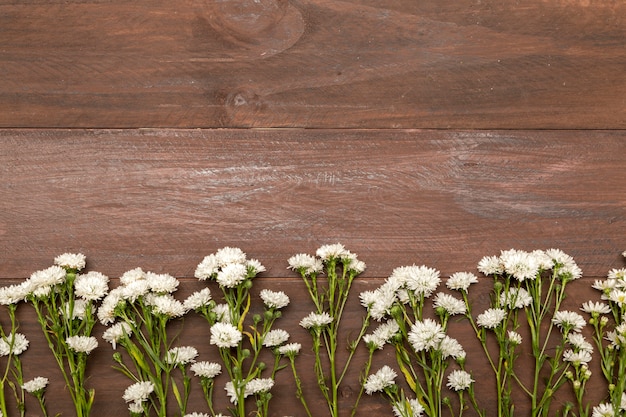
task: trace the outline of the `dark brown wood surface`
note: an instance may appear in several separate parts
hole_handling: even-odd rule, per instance
[[[346,335],[358,328],[362,312],[356,293],[376,287],[398,265],[423,264],[439,269],[445,277],[456,271],[475,271],[479,258],[512,248],[531,250],[558,247],[573,256],[586,274],[570,290],[565,304],[573,310],[597,295],[590,283],[625,264],[621,252],[626,249],[626,5],[621,0],[438,0],[340,1],[234,0],[230,1],[0,0],[0,279],[3,284],[19,282],[63,252],[84,252],[90,268],[115,278],[131,268],[170,273],[183,280],[181,295],[199,287],[192,272],[204,256],[223,246],[238,246],[268,267],[254,288],[285,289],[295,302],[285,311],[284,328],[305,345],[300,360],[313,409],[325,407],[314,385],[309,341],[297,322],[312,309],[301,284],[287,268],[287,257],[299,252],[313,253],[320,244],[341,242],[368,264],[346,315]],[[52,411],[72,415],[68,397],[31,312],[20,308],[21,329],[32,342],[24,358],[27,377],[48,374],[54,380],[47,397]],[[93,355],[91,384],[98,390],[94,417],[127,415],[121,395],[129,382],[111,369],[111,347],[102,345]],[[286,373],[277,382],[272,416],[304,415],[290,389],[293,383]],[[186,319],[183,336],[205,355],[215,354],[207,344],[208,327],[200,320]],[[379,397],[365,397],[359,415],[391,415],[388,405]],[[359,367],[353,368],[343,394],[346,415],[358,384]],[[483,279],[472,296],[478,307],[485,308],[491,281]],[[470,353],[480,348],[473,335],[459,325],[456,335]],[[490,377],[485,364],[471,354],[468,367],[482,380]],[[597,382],[588,390],[593,405],[603,398],[606,387]],[[479,394],[484,404],[494,404],[494,392],[484,388]],[[193,393],[191,410],[203,407],[198,391]],[[394,361],[386,350],[376,364]],[[28,416],[38,415],[30,402]],[[529,414],[522,404],[518,415]]]
[[[0,127],[232,127],[419,128],[626,128],[626,3],[620,0],[538,0],[506,1],[446,0],[373,2],[369,1],[204,0],[72,1],[22,1],[0,0]]]

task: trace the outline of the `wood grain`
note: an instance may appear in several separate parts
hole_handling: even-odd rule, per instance
[[[70,1],[0,1],[0,127],[75,127],[96,128],[179,127],[453,128],[500,129],[568,128],[623,129],[626,125],[626,5],[623,1],[558,0],[525,0],[514,2],[461,0],[387,1],[384,7],[373,1],[281,0],[241,0],[226,2],[207,0]]]
[[[481,257],[512,248],[531,250],[558,247],[576,258],[587,277],[603,277],[609,269],[622,265],[621,253],[626,247],[625,133],[621,131],[532,131],[312,130],[10,130],[0,131],[1,252],[0,278],[24,278],[37,269],[47,267],[55,256],[68,250],[86,253],[91,267],[115,277],[134,267],[190,278],[204,256],[224,246],[237,246],[264,263],[272,277],[289,277],[286,259],[299,252],[313,253],[319,245],[340,241],[369,264],[365,277],[385,277],[397,266],[417,263],[436,267],[446,274],[475,268]]]

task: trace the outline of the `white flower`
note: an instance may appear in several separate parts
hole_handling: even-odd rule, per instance
[[[76,319],[85,320],[87,313],[87,308],[90,302],[86,300],[82,299],[76,299],[71,307],[69,303],[68,303],[61,307],[59,312],[66,317],[70,317],[70,306],[73,310],[71,313],[71,319]]]
[[[127,402],[142,402],[148,399],[150,395],[154,390],[154,384],[149,381],[141,381],[131,385],[127,387],[123,395],[123,399]]]
[[[379,321],[389,314],[394,304],[397,300],[397,290],[394,284],[387,281],[373,292],[373,302],[369,307],[369,312],[372,318]]]
[[[116,349],[116,344],[124,337],[129,337],[132,332],[132,328],[128,323],[124,322],[120,322],[113,325],[103,332],[102,338],[106,341],[112,344],[113,349]]]
[[[304,317],[300,322],[300,326],[306,329],[318,329],[332,323],[333,319],[327,312],[319,313],[311,312],[308,316]]]
[[[120,287],[120,294],[123,299],[133,303],[139,298],[147,295],[150,290],[150,286],[147,280],[136,280],[138,281],[133,281],[122,287]]]
[[[204,288],[201,290],[195,292],[188,297],[183,303],[185,309],[190,310],[197,310],[208,305],[212,298],[211,293],[209,288]]]
[[[585,339],[585,337],[580,333],[570,333],[567,337],[568,342],[574,347],[578,350],[585,351],[592,353],[593,351],[593,345]]]
[[[396,402],[393,406],[393,412],[396,417],[421,417],[424,410],[423,406],[420,404],[419,400],[415,399],[409,399],[402,402]]]
[[[366,265],[364,261],[359,260],[355,258],[351,260],[349,266],[348,266],[350,271],[357,275],[362,273],[366,270]]]
[[[123,291],[123,287],[118,287],[109,292],[109,293],[102,301],[97,313],[98,318],[101,324],[106,325],[110,324],[114,322],[116,317],[115,312],[117,305],[125,301],[122,296]]]
[[[300,272],[302,274],[307,275],[318,274],[323,271],[323,262],[319,259],[313,256],[305,254],[298,254],[293,256],[288,259],[289,269]]]
[[[478,315],[476,321],[478,325],[485,328],[490,329],[497,327],[504,319],[506,315],[506,311],[502,309],[496,308],[491,308]]]
[[[607,275],[608,279],[623,281],[626,279],[626,268],[615,269],[615,268],[609,271]]]
[[[64,253],[64,254],[57,256],[54,261],[55,264],[62,267],[77,270],[81,270],[85,267],[86,263],[86,257],[84,254],[80,254]]]
[[[390,320],[380,325],[376,328],[372,334],[365,335],[363,338],[364,343],[372,348],[379,349],[383,349],[384,345],[399,331],[399,327],[398,323],[394,320]]]
[[[251,380],[246,384],[246,392],[250,392],[250,394],[256,394],[270,391],[274,384],[274,380],[270,378],[255,378]]]
[[[465,359],[466,353],[461,344],[457,340],[446,335],[441,341],[437,349],[441,352],[443,359],[450,357],[457,360]]]
[[[201,263],[197,267],[194,276],[201,280],[206,280],[212,278],[219,270],[219,265],[218,260],[214,253],[205,257]]]
[[[597,314],[607,314],[611,312],[610,306],[605,303],[589,301],[582,304],[581,310],[592,315]]]
[[[98,342],[96,338],[91,336],[71,336],[66,339],[66,342],[69,348],[76,352],[88,354],[98,347]]]
[[[190,370],[197,376],[202,378],[213,379],[221,373],[221,365],[217,363],[205,361],[201,361],[195,363],[190,366]]]
[[[465,371],[461,370],[453,370],[448,376],[448,381],[447,386],[451,389],[455,391],[459,391],[464,390],[469,388],[474,381],[469,373]]]
[[[510,309],[521,309],[526,307],[530,305],[533,300],[527,290],[523,288],[514,288],[514,287],[500,294],[500,303]]]
[[[540,264],[537,258],[530,253],[524,251],[511,249],[511,250],[501,252],[500,259],[506,273],[519,281],[522,281],[530,279],[536,279]]]
[[[576,352],[569,350],[564,351],[563,356],[563,360],[567,362],[573,363],[577,365],[583,364],[587,364],[591,361],[592,357],[591,352],[583,350]]]
[[[8,336],[0,338],[0,356],[19,355],[25,351],[26,351],[29,345],[29,342],[25,336],[21,333],[14,333],[13,335],[9,334]]]
[[[255,275],[260,273],[266,271],[266,269],[258,260],[254,259],[249,259],[245,264],[249,271],[250,270]]]
[[[593,407],[592,416],[593,417],[614,417],[615,414],[614,411],[612,404],[608,403],[602,403],[597,406]]]
[[[571,331],[580,332],[586,324],[585,319],[579,314],[575,312],[567,311],[557,311],[554,315],[552,319],[553,324],[557,325],[563,332],[568,333]]]
[[[155,313],[162,314],[171,318],[174,318],[182,316],[187,312],[183,304],[179,301],[175,299],[169,294],[165,294],[163,295],[159,295],[150,300],[150,305],[152,306]]]
[[[221,267],[225,266],[229,264],[244,264],[246,261],[246,254],[239,248],[225,247],[218,250],[215,255],[218,263]]]
[[[426,318],[424,321],[417,321],[412,326],[408,336],[408,340],[411,344],[414,350],[417,352],[423,351],[438,347],[440,343],[444,338],[445,334],[441,325],[430,318]]]
[[[138,401],[139,402],[133,402],[129,403],[128,408],[128,409],[130,413],[139,414],[143,414],[144,412],[144,406],[142,402]]]
[[[287,306],[290,301],[289,297],[282,291],[273,291],[266,289],[260,291],[260,296],[264,303],[268,308],[280,309]]]
[[[485,275],[498,275],[504,273],[504,268],[499,257],[493,256],[486,256],[481,259],[478,264],[477,269]]]
[[[359,294],[359,297],[361,305],[365,308],[369,308],[376,302],[377,298],[377,292],[375,291],[367,290],[369,291],[364,291]]]
[[[323,260],[327,261],[331,259],[339,259],[349,255],[350,253],[341,243],[334,244],[324,245],[317,249],[316,254],[319,257]]]
[[[447,279],[446,284],[447,287],[452,290],[464,291],[468,291],[470,285],[478,282],[477,278],[474,274],[467,272],[458,272],[453,274]]]
[[[406,277],[405,284],[406,288],[419,295],[423,295],[425,297],[429,297],[437,288],[440,283],[440,272],[432,268],[424,266],[414,266],[405,268]]]
[[[290,343],[279,347],[277,350],[279,354],[287,356],[294,356],[298,354],[302,347],[300,343]]]
[[[435,308],[439,307],[444,309],[448,315],[465,314],[467,310],[466,306],[463,300],[458,299],[451,295],[441,292],[440,292],[434,297],[433,304]]]
[[[236,347],[242,339],[242,334],[236,327],[229,323],[218,322],[211,326],[210,332],[211,334],[210,343],[215,345],[221,348],[227,348]]]
[[[217,321],[227,323],[231,323],[231,319],[229,306],[226,304],[218,304],[213,308],[213,312],[216,314],[217,320]]]
[[[394,380],[397,376],[397,373],[393,369],[386,365],[385,365],[374,374],[369,375],[364,385],[364,389],[369,396],[375,392],[379,392],[395,384]]]
[[[508,334],[508,339],[510,344],[511,343],[513,345],[520,345],[522,342],[522,335],[517,332],[509,330],[507,334]]]
[[[35,393],[43,391],[45,389],[49,382],[48,378],[43,377],[39,376],[32,379],[32,380],[25,382],[22,386],[23,389],[29,393]]]
[[[621,289],[612,289],[609,293],[607,299],[610,301],[615,303],[619,305],[620,307],[625,305],[626,303],[626,291],[625,291]]]
[[[7,305],[16,304],[21,301],[25,300],[31,291],[26,281],[25,281],[20,284],[16,284],[3,287],[0,288],[0,305]]]
[[[146,273],[140,268],[138,267],[136,268],[128,271],[123,274],[120,278],[120,284],[123,285],[127,285],[134,281],[145,280],[146,278]]]
[[[247,276],[247,269],[245,265],[232,263],[225,266],[220,270],[217,274],[216,280],[220,286],[228,288],[235,288],[245,280]]]
[[[179,285],[179,281],[174,277],[168,274],[157,274],[149,272],[146,275],[146,280],[148,283],[151,291],[158,294],[169,294],[173,293],[177,289]]]
[[[78,275],[74,283],[75,295],[85,300],[95,301],[101,299],[108,293],[109,289],[108,284],[110,279],[105,275],[95,271],[91,271],[86,274],[82,274]]]
[[[37,271],[32,274],[29,279],[31,286],[32,291],[34,291],[38,288],[45,287],[51,287],[58,284],[65,282],[66,276],[66,270],[59,266],[55,265],[43,270]]]
[[[289,333],[287,331],[280,329],[276,329],[268,332],[265,336],[263,343],[264,346],[269,348],[274,347],[281,345],[287,341],[289,337]]]
[[[165,360],[166,363],[174,365],[184,365],[195,362],[195,358],[198,356],[198,352],[196,348],[191,346],[184,346],[180,347],[176,347],[172,348],[166,353]]]

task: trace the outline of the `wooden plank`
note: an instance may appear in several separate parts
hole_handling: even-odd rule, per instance
[[[622,1],[558,0],[526,0],[514,2],[460,0],[394,1],[385,2],[312,0],[308,1],[240,0],[233,2],[189,0],[82,1],[1,0],[0,9],[0,127],[84,127],[88,128],[169,127],[475,128],[480,129],[509,128],[574,128],[621,129],[626,127],[626,4]]]
[[[424,264],[440,269],[445,274],[472,269],[481,258],[511,248],[530,250],[558,247],[576,258],[588,277],[603,277],[609,269],[624,265],[620,254],[626,247],[625,131],[532,131],[314,130],[141,130],[0,130],[0,242],[2,257],[0,278],[24,278],[37,269],[47,267],[55,256],[66,251],[86,253],[90,267],[115,277],[134,267],[191,278],[201,258],[223,246],[237,246],[264,263],[271,277],[290,277],[286,259],[299,252],[311,253],[321,244],[340,242],[360,255],[368,265],[364,277],[386,277],[397,265]]]

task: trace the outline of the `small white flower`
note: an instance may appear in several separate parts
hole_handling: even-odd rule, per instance
[[[131,385],[127,387],[123,395],[123,399],[127,402],[142,402],[148,399],[150,395],[154,390],[154,384],[149,381],[141,381]]]
[[[589,301],[582,304],[581,310],[592,315],[597,314],[607,314],[611,312],[610,306],[605,303]]]
[[[218,250],[215,254],[217,261],[219,266],[223,267],[229,264],[244,264],[246,261],[246,254],[239,248],[225,247]]]
[[[450,357],[458,361],[466,358],[466,353],[461,344],[457,340],[446,335],[441,341],[437,348],[441,353],[441,354],[444,359]]]
[[[417,352],[423,351],[438,347],[440,343],[444,338],[445,334],[441,325],[435,321],[427,317],[424,321],[417,321],[412,326],[408,336],[408,340],[411,344],[414,350]]]
[[[287,356],[294,356],[298,354],[302,347],[300,343],[290,343],[279,347],[277,350],[279,354]]]
[[[264,303],[268,308],[280,309],[287,306],[290,301],[289,297],[282,291],[273,291],[266,289],[260,291],[260,296]]]
[[[533,300],[527,290],[523,288],[509,288],[509,290],[501,293],[500,296],[500,301],[501,305],[508,307],[510,309],[521,309],[526,307],[530,305]]]
[[[582,350],[577,352],[567,349],[569,350],[564,351],[563,356],[563,360],[567,362],[573,363],[577,365],[583,364],[587,364],[591,361],[592,357],[591,352]]]
[[[179,301],[175,299],[169,294],[165,294],[163,295],[159,295],[153,298],[150,302],[154,312],[160,314],[173,318],[179,317],[183,316],[186,312],[184,305]]]
[[[500,259],[506,273],[519,281],[534,279],[536,278],[539,271],[540,264],[537,258],[530,253],[524,251],[511,249],[511,250],[501,252]]]
[[[252,395],[270,391],[274,384],[274,380],[270,378],[255,378],[251,380],[246,384],[246,392],[248,392]]]
[[[508,339],[510,344],[511,343],[513,345],[520,345],[522,342],[522,335],[517,332],[509,330],[507,334],[508,334]]]
[[[197,376],[202,378],[213,379],[221,373],[221,365],[217,363],[205,361],[201,361],[195,363],[190,366],[190,370]]]
[[[21,333],[13,333],[15,334],[10,334],[5,337],[0,338],[0,356],[19,355],[28,349],[29,343],[28,339]]]
[[[374,320],[380,321],[389,314],[394,304],[398,299],[397,294],[397,290],[394,284],[387,281],[373,292],[373,302],[369,308],[369,313]]]
[[[150,290],[158,294],[170,294],[177,290],[179,283],[178,279],[168,274],[157,274],[149,272],[146,275],[146,280],[149,284]]]
[[[415,266],[407,267],[405,271],[406,275],[405,285],[407,289],[412,291],[416,294],[428,297],[435,291],[440,283],[440,272],[432,268],[424,266]]]
[[[258,260],[254,259],[249,259],[251,260],[247,260],[245,264],[248,269],[255,275],[260,273],[266,271],[266,269]]]
[[[231,319],[229,306],[226,304],[217,304],[213,309],[213,311],[216,315],[218,323],[219,322],[227,323],[231,323]]]
[[[314,274],[320,274],[323,270],[323,262],[319,259],[313,256],[305,254],[298,254],[293,256],[288,259],[289,269],[291,269],[307,276]]]
[[[579,314],[575,312],[562,310],[555,313],[552,319],[553,324],[557,325],[560,329],[566,333],[569,333],[569,331],[580,332],[586,324],[585,319]]]
[[[324,245],[317,249],[316,255],[323,260],[327,261],[331,259],[339,259],[349,255],[350,253],[341,243],[334,244]]]
[[[614,268],[609,271],[607,275],[608,279],[622,281],[626,280],[626,268],[622,268],[618,269]]]
[[[34,378],[31,380],[24,383],[22,387],[25,391],[32,394],[40,392],[45,389],[49,382],[48,378],[43,377],[39,376]]]
[[[615,415],[614,410],[612,404],[608,403],[603,403],[596,406],[594,406],[593,409],[592,413],[592,417],[614,417]]]
[[[453,370],[448,376],[448,381],[447,386],[451,389],[455,391],[461,391],[469,388],[474,381],[469,373],[465,371],[461,370]]]
[[[441,308],[445,310],[448,315],[465,314],[467,310],[466,306],[463,300],[458,299],[451,295],[441,292],[439,292],[435,297],[433,301],[434,308]]]
[[[212,298],[211,293],[209,288],[204,288],[201,290],[195,292],[188,297],[183,303],[185,309],[190,310],[197,310],[208,305]]]
[[[32,291],[34,291],[39,288],[46,287],[51,287],[58,284],[65,282],[66,276],[66,270],[59,266],[55,265],[43,270],[37,271],[32,274],[29,279]]]
[[[54,263],[59,266],[70,269],[81,270],[85,267],[86,263],[86,255],[78,253],[76,254],[69,253],[65,253],[60,255],[55,258]]]
[[[498,275],[504,273],[504,267],[499,257],[493,256],[486,256],[481,259],[478,264],[477,269],[485,275]]]
[[[146,278],[146,273],[139,267],[136,268],[128,271],[123,274],[120,278],[120,284],[123,285],[127,285],[134,281],[145,280]]]
[[[479,326],[489,329],[492,329],[498,326],[504,319],[506,315],[506,311],[502,309],[496,308],[491,308],[478,315],[476,321]]]
[[[364,389],[369,396],[375,392],[379,392],[395,384],[395,378],[397,377],[397,373],[393,369],[386,365],[385,365],[374,374],[369,375],[364,385]]]
[[[393,412],[396,417],[421,417],[424,411],[423,407],[417,399],[409,399],[402,402],[396,402],[393,406]]]
[[[592,353],[593,351],[593,345],[585,339],[585,337],[580,333],[570,333],[567,337],[568,342],[574,347],[578,350],[587,352]]]
[[[128,301],[128,302],[133,303],[139,298],[147,295],[150,290],[150,286],[147,280],[137,280],[130,283],[122,287],[118,287],[120,291],[121,298]]]
[[[473,284],[478,283],[478,278],[474,274],[467,272],[458,272],[453,274],[447,279],[446,284],[447,287],[452,290],[463,291],[468,291],[470,285]]]
[[[333,319],[327,312],[319,313],[311,312],[308,316],[304,317],[300,322],[300,326],[306,329],[318,329],[332,323]]]
[[[232,263],[225,266],[220,270],[217,274],[216,280],[220,286],[227,288],[235,288],[245,280],[247,276],[247,269],[245,265],[241,264]]]
[[[219,270],[219,265],[218,260],[214,253],[205,257],[201,263],[196,268],[194,276],[200,280],[204,280],[211,279]]]
[[[268,332],[265,336],[263,342],[263,346],[270,348],[275,347],[281,345],[287,341],[289,337],[289,333],[287,331],[280,329],[276,329]]]
[[[139,402],[132,402],[128,404],[128,409],[130,413],[139,414],[143,414],[144,412],[144,406],[142,402],[138,401]]]
[[[16,304],[21,301],[24,301],[31,291],[25,280],[20,284],[16,284],[3,287],[0,288],[0,305],[4,305],[7,306],[12,304]]]
[[[98,347],[98,342],[96,338],[91,336],[71,336],[66,339],[66,342],[69,348],[76,352],[88,354]]]
[[[132,329],[130,325],[125,322],[120,322],[113,325],[103,332],[102,339],[112,344],[113,349],[116,349],[116,344],[124,337],[128,337],[132,334]]]
[[[181,347],[176,347],[172,348],[166,353],[165,360],[166,363],[174,365],[184,365],[195,362],[195,358],[198,356],[198,352],[196,348],[191,346],[185,346]]]
[[[75,295],[85,300],[95,301],[101,299],[108,293],[109,289],[108,284],[110,279],[105,275],[95,271],[91,271],[86,274],[82,274],[78,275],[74,283]]]
[[[242,334],[236,327],[229,323],[218,322],[211,326],[210,332],[211,334],[210,343],[215,345],[221,348],[227,348],[236,347],[242,339]]]
[[[394,320],[390,320],[380,325],[376,328],[372,334],[365,335],[363,338],[364,343],[369,346],[376,349],[383,349],[384,345],[399,331],[399,327],[398,323]]]

